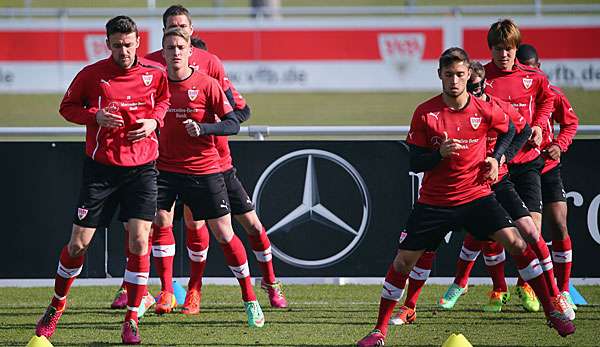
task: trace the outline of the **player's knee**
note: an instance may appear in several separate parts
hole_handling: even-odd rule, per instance
[[[558,220],[550,222],[550,227],[553,239],[557,239],[561,240],[565,239],[568,235],[568,231],[566,223],[566,221]]]
[[[522,218],[516,222],[519,232],[523,238],[528,243],[536,243],[539,238],[540,234],[538,229],[532,219],[526,218]]]
[[[148,249],[148,243],[146,240],[140,239],[135,239],[134,241],[129,243],[129,249],[130,253],[137,255],[145,255]]]
[[[83,255],[87,251],[88,245],[87,245],[82,242],[70,242],[67,247],[67,251],[68,251],[70,257],[78,257]]]
[[[395,271],[400,273],[403,274],[409,274],[411,271],[414,265],[413,261],[412,263],[408,258],[398,255],[394,260],[393,265]]]
[[[524,239],[520,238],[514,238],[509,241],[505,248],[510,253],[508,254],[514,255],[521,254],[526,251],[527,245],[527,244]]]

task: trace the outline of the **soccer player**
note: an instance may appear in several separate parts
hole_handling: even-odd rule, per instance
[[[558,304],[562,310],[567,310],[570,318],[574,318],[574,313],[570,308],[566,299],[559,291],[554,277],[553,266],[549,250],[541,234],[541,214],[542,210],[541,173],[544,166],[544,159],[541,155],[541,147],[543,136],[543,129],[546,125],[553,109],[554,93],[550,90],[548,79],[540,70],[522,65],[516,59],[516,51],[521,42],[521,34],[516,24],[511,19],[504,19],[492,24],[488,32],[487,39],[488,46],[491,52],[492,61],[485,65],[487,84],[486,93],[490,95],[511,103],[530,125],[532,129],[532,138],[521,150],[509,164],[510,179],[514,184],[516,190],[530,212],[537,228],[536,233],[528,236],[528,241],[539,259],[552,297],[557,299],[553,301]],[[537,306],[535,298],[525,285],[523,279],[519,278],[517,285],[517,294],[521,298],[523,306],[526,310],[534,311]]]
[[[483,66],[477,62],[471,62],[471,77],[467,84],[467,91],[484,101],[498,105],[505,114],[509,115],[517,133],[514,137],[501,161],[497,183],[493,184],[491,188],[495,191],[497,200],[505,207],[517,225],[522,228],[535,228],[531,220],[529,224],[519,219],[529,215],[512,186],[506,179],[507,168],[505,162],[507,157],[509,161],[529,138],[531,131],[522,117],[509,104],[496,99],[492,99],[484,93],[485,81],[485,72]],[[484,310],[498,311],[502,302],[508,294],[504,277],[503,261],[505,257],[504,250],[500,244],[494,241],[485,243],[474,238],[468,233],[465,237],[465,243],[470,249],[466,250],[464,244],[460,257],[476,257],[481,249],[483,243],[486,247],[486,262],[491,268],[491,273],[494,280],[494,289],[490,297],[490,303],[484,307]],[[424,252],[417,262],[410,274],[405,303],[390,320],[390,325],[400,325],[413,323],[416,319],[416,302],[431,270],[435,252]],[[442,308],[449,309],[453,307],[458,297],[466,292],[468,273],[463,285],[456,284],[451,286],[439,303]],[[496,145],[497,133],[493,131],[488,133],[487,142],[488,155],[491,155]],[[457,273],[461,271],[461,260],[459,260]],[[512,198],[517,203],[509,203]]]
[[[551,229],[552,241],[552,255],[558,288],[574,309],[576,309],[569,292],[569,283],[572,261],[572,246],[567,227],[567,210],[566,197],[560,173],[560,160],[562,153],[566,152],[576,133],[578,124],[578,118],[565,95],[558,87],[550,86],[555,95],[553,111],[550,120],[544,128],[543,142],[541,146],[545,161],[545,165],[541,172],[541,185],[543,208],[543,217],[548,221],[547,226]],[[536,49],[532,46],[527,44],[521,44],[516,53],[517,59],[524,65],[539,69],[541,65]],[[553,126],[555,121],[560,125],[560,131],[555,138]]]
[[[225,135],[238,133],[240,124],[234,122],[232,127],[224,121],[216,122],[233,116],[233,110],[217,81],[204,73],[190,68],[188,61],[191,52],[190,35],[182,29],[175,27],[166,30],[163,37],[163,53],[167,66],[172,105],[165,118],[165,125],[161,131],[159,145],[159,156],[157,166],[160,173],[158,179],[158,212],[155,224],[160,230],[167,229],[172,230],[173,212],[175,200],[179,196],[190,209],[195,220],[206,220],[223,251],[228,265],[240,284],[249,327],[263,327],[264,317],[253,290],[244,246],[234,232],[232,226],[226,186],[219,162],[220,159],[212,135],[203,135],[198,130],[200,124],[212,124]]]
[[[510,118],[515,125],[517,133],[501,161],[498,181],[491,186],[496,198],[514,221],[523,238],[527,240],[527,235],[536,233],[536,227],[527,209],[514,188],[513,184],[508,178],[508,171],[506,163],[511,161],[514,156],[527,141],[531,134],[531,129],[520,114],[508,103],[486,94],[485,68],[479,63],[474,61],[471,66],[472,74],[466,89],[475,96],[486,102],[496,103]],[[493,289],[490,293],[489,303],[484,306],[484,311],[491,312],[500,312],[503,306],[510,298],[504,275],[504,263],[506,258],[503,246],[495,241],[484,241],[476,240],[472,235],[466,234],[457,263],[457,268],[454,282],[439,301],[439,306],[444,309],[452,309],[460,296],[465,294],[470,273],[479,254],[483,250],[485,263],[493,283]],[[492,150],[496,141],[495,134],[491,133],[488,137],[488,151]]]
[[[267,292],[271,306],[277,308],[284,308],[288,305],[281,282],[277,281],[273,267],[270,241],[254,209],[253,203],[236,175],[236,170],[232,162],[227,136],[215,136],[215,140],[231,206],[231,212],[247,233],[250,244],[262,274],[261,287]],[[206,263],[209,241],[209,233],[203,220],[194,222],[187,208],[184,211],[186,230],[186,240],[191,272],[187,296],[181,312],[185,314],[199,314],[201,296],[202,276]],[[217,56],[205,50],[205,45],[199,44],[200,47],[193,47],[189,63],[195,69],[204,72],[218,81],[225,92],[239,122],[247,120],[250,116],[250,109],[242,96],[226,76],[221,62]],[[175,242],[172,230],[154,230],[153,253],[157,270],[161,280],[161,293],[168,293],[157,304],[155,311],[159,313],[170,312],[173,307],[172,268],[175,246]],[[182,5],[172,5],[163,14],[164,31],[174,27],[179,27],[192,35],[193,27],[190,12]],[[165,61],[160,50],[149,54],[147,58],[163,65]],[[215,134],[213,124],[198,124],[199,131],[206,134]],[[122,302],[126,294],[121,288],[115,297],[116,302]]]
[[[137,344],[141,342],[138,326],[137,309],[146,290],[149,268],[148,237],[156,211],[157,189],[155,161],[158,156],[158,145],[155,130],[163,124],[163,119],[169,105],[168,81],[164,71],[150,64],[136,55],[140,40],[135,22],[127,16],[117,16],[106,23],[107,44],[112,56],[86,67],[78,73],[65,94],[60,106],[60,113],[68,121],[86,126],[86,156],[83,170],[79,201],[74,216],[70,241],[61,251],[55,282],[54,295],[50,305],[36,325],[36,335],[51,337],[66,306],[66,298],[73,282],[82,269],[86,250],[103,215],[111,214],[107,209],[115,207],[109,200],[116,198],[121,207],[121,217],[126,219],[129,232],[129,254],[124,277],[129,294],[126,313],[121,335],[123,344]]]
[[[450,48],[440,56],[438,75],[442,82],[442,93],[418,106],[413,115],[407,141],[410,148],[410,169],[414,172],[425,172],[419,198],[410,214],[405,230],[400,235],[398,252],[386,275],[381,294],[378,318],[374,330],[358,342],[358,346],[380,346],[384,344],[390,317],[397,302],[402,296],[409,273],[424,251],[434,251],[448,231],[464,228],[479,238],[490,238],[501,242],[515,260],[522,277],[529,281],[540,298],[548,319],[562,336],[572,334],[575,328],[571,321],[553,307],[538,261],[534,253],[521,237],[506,212],[495,199],[490,188],[490,181],[496,179],[498,161],[507,149],[497,145],[492,157],[486,157],[486,138],[489,130],[495,130],[500,134],[507,132],[509,127],[509,119],[497,105],[485,102],[470,96],[466,90],[466,84],[470,77],[470,69],[468,55],[461,48]],[[497,141],[500,145],[506,143],[504,138]]]

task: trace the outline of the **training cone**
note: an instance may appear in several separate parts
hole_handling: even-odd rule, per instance
[[[34,335],[30,340],[26,347],[53,347],[53,345],[49,342],[45,336],[40,337],[36,335]]]
[[[186,295],[186,290],[177,281],[173,281],[174,296],[175,296],[178,305],[182,305],[185,301]]]
[[[453,334],[449,336],[449,338],[443,343],[442,347],[473,347],[469,341],[461,334]]]
[[[574,304],[579,305],[588,305],[588,303],[586,300],[571,283],[569,286],[569,293],[570,293]]]

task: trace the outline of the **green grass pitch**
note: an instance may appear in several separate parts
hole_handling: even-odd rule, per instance
[[[335,285],[287,285],[285,289],[291,307],[282,310],[269,308],[266,295],[256,287],[258,298],[265,312],[266,323],[263,329],[251,329],[247,327],[239,290],[236,286],[204,285],[201,314],[197,316],[185,316],[178,313],[158,316],[150,312],[142,318],[140,325],[143,344],[149,346],[351,346],[373,328],[376,318],[381,286]],[[567,338],[562,338],[552,329],[544,325],[543,313],[526,313],[520,306],[516,295],[502,313],[483,313],[481,308],[485,301],[489,286],[474,286],[462,297],[453,311],[439,311],[434,304],[447,287],[437,285],[426,285],[419,301],[415,324],[390,328],[385,346],[440,346],[453,333],[461,333],[475,346],[598,346],[597,330],[600,317],[600,286],[579,286],[579,290],[591,305],[578,308],[576,322],[577,332]],[[116,287],[74,287],[71,292],[66,312],[59,323],[59,328],[51,340],[55,346],[110,346],[120,344],[120,325],[124,312],[108,308]],[[3,299],[0,303],[0,346],[25,346],[34,333],[34,324],[48,303],[52,292],[52,288],[0,288]],[[159,289],[153,286],[153,293]]]

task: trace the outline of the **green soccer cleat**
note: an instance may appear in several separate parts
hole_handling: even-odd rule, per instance
[[[483,311],[488,312],[501,312],[503,305],[507,304],[510,299],[510,293],[506,292],[492,291],[490,294],[489,302],[483,307]]]
[[[466,293],[466,288],[463,288],[454,283],[447,289],[447,290],[443,297],[438,301],[438,306],[443,309],[450,310],[454,307],[460,296]]]
[[[244,305],[248,320],[249,327],[254,328],[259,328],[264,326],[265,320],[262,310],[257,300],[254,301],[244,302]]]
[[[571,305],[572,308],[575,312],[577,309],[577,307],[572,298],[569,292],[567,291],[563,291],[561,294],[564,296],[567,301],[569,305]]]
[[[538,312],[540,309],[540,304],[538,299],[532,288],[526,282],[525,285],[516,287],[516,292],[518,296],[521,300],[522,307],[527,311],[532,312]]]

